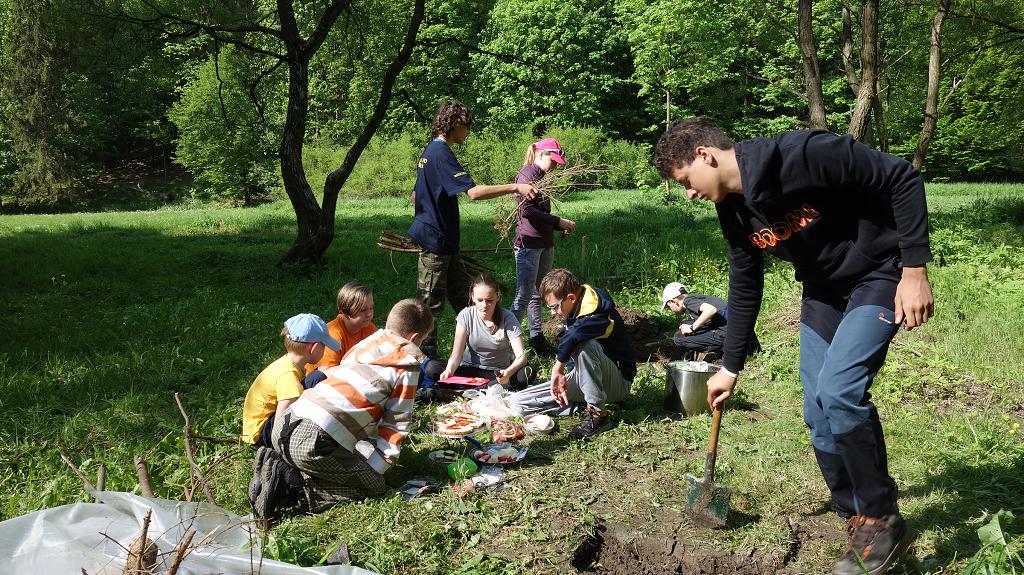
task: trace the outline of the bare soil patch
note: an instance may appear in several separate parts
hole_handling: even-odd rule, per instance
[[[805,573],[815,568],[800,559],[806,550],[810,564],[820,563],[822,547],[839,535],[829,518],[822,514],[802,515],[796,520],[777,518],[787,526],[789,539],[773,549],[722,550],[715,542],[723,533],[694,526],[686,517],[673,512],[664,512],[652,523],[639,530],[612,523],[598,523],[591,534],[582,541],[575,551],[572,562],[577,571],[605,575],[666,575],[670,574],[701,575],[733,574],[746,575],[766,575],[780,573]]]

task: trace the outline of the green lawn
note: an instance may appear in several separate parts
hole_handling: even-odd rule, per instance
[[[382,228],[404,232],[412,217],[407,200],[377,199],[340,202],[335,240],[322,267],[313,270],[273,265],[294,238],[294,215],[286,202],[252,209],[211,209],[0,217],[0,318],[0,519],[85,499],[80,482],[60,461],[61,450],[91,475],[105,462],[108,490],[136,490],[133,455],[147,458],[158,496],[181,499],[189,481],[174,393],[179,391],[199,434],[237,436],[243,395],[254,376],[283,352],[277,332],[286,317],[308,311],[331,317],[337,287],[354,279],[374,288],[378,326],[393,302],[415,294],[415,255],[381,251],[374,242]],[[680,516],[685,472],[701,475],[709,418],[673,419],[662,411],[664,372],[654,363],[640,371],[632,398],[618,410],[619,427],[583,445],[565,438],[574,421],[563,421],[559,433],[532,441],[530,455],[502,491],[458,500],[449,491],[404,503],[399,496],[338,507],[317,517],[294,517],[272,531],[279,548],[312,563],[338,539],[348,542],[355,564],[384,573],[566,573],[578,544],[601,528],[608,562],[614,550],[630,549],[651,562],[669,540],[676,555],[746,557],[785,565],[784,572],[824,572],[841,548],[842,521],[825,512],[826,496],[802,421],[796,321],[799,289],[787,264],[777,263],[768,271],[766,300],[758,331],[766,351],[751,362],[740,383],[740,394],[724,418],[717,480],[734,488],[729,529],[712,532],[696,529]],[[926,327],[899,335],[873,391],[888,434],[891,470],[902,489],[901,507],[918,539],[897,572],[950,573],[986,560],[975,530],[996,510],[1024,511],[1024,366],[1024,185],[943,185],[929,186],[937,316]],[[693,291],[726,296],[727,264],[712,205],[678,200],[665,204],[660,191],[601,191],[580,192],[559,204],[561,212],[578,222],[577,232],[557,242],[556,262],[608,287],[618,302],[655,314],[662,284],[682,278]],[[208,475],[218,503],[244,515],[251,459],[246,448],[203,442],[198,456],[204,467],[227,455]],[[425,455],[445,442],[421,430],[413,433],[388,481],[394,487],[417,475],[445,476]],[[494,202],[463,203],[463,247],[495,247]],[[479,255],[508,287],[514,287],[512,257],[506,243],[498,253]],[[453,314],[447,311],[440,327],[442,349],[449,345]],[[1016,546],[1024,542],[1021,526],[1002,524]]]

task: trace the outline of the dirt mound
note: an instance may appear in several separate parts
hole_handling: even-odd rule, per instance
[[[812,517],[804,517],[810,521],[795,523],[784,519],[789,531],[789,539],[776,548],[726,551],[716,547],[714,543],[715,535],[681,518],[661,515],[658,522],[642,530],[631,529],[618,524],[600,523],[595,526],[593,533],[585,538],[576,549],[571,564],[580,572],[590,572],[605,575],[666,575],[670,574],[703,575],[731,574],[746,575],[765,575],[806,572],[807,565],[798,558],[805,543],[817,548],[817,540],[823,539],[822,526]]]
[[[660,318],[628,307],[615,306],[621,316],[633,343],[634,356],[638,362],[661,361],[668,361],[679,359],[680,355],[679,350],[671,341],[670,334],[673,326],[665,325],[665,321]],[[556,344],[563,329],[563,321],[553,316],[542,325],[542,332],[550,343]]]

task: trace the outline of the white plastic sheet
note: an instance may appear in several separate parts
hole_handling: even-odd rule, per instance
[[[267,559],[261,560],[254,522],[212,505],[147,498],[120,492],[103,492],[98,494],[105,503],[79,503],[38,511],[0,523],[0,574],[44,574],[57,573],[80,574],[83,568],[89,575],[120,575],[127,559],[127,547],[139,536],[146,511],[153,510],[148,536],[159,548],[157,572],[164,573],[173,560],[172,550],[177,548],[188,530],[196,531],[191,544],[196,547],[178,567],[178,575],[203,575],[212,573],[278,575],[320,574],[333,575],[378,575],[353,566],[334,566],[306,568]]]

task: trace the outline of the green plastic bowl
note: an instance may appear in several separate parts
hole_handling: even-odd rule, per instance
[[[467,457],[464,457],[448,465],[447,471],[449,476],[454,480],[457,481],[471,477],[476,474],[479,468],[477,464],[471,459]]]

